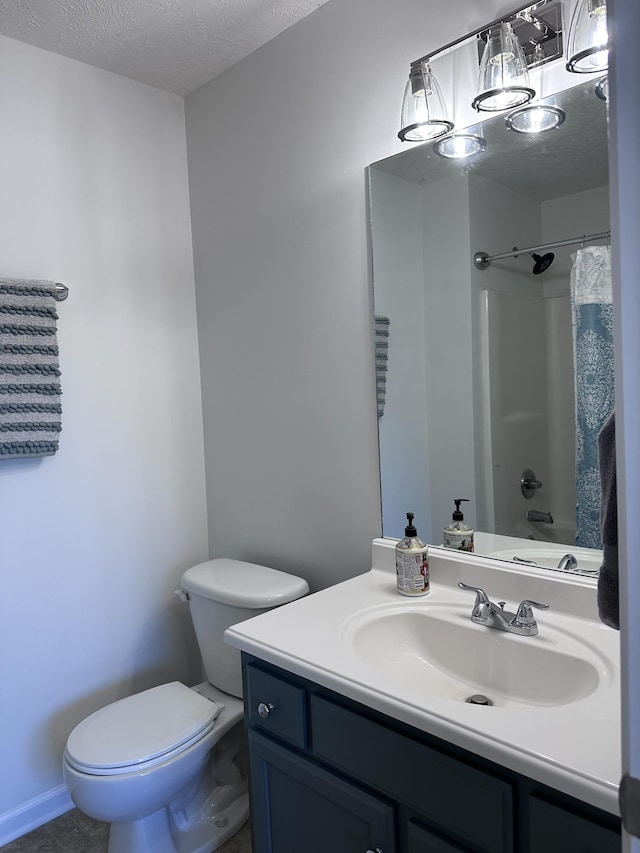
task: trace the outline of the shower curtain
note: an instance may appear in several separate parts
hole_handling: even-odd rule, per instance
[[[574,261],[570,277],[573,326],[576,415],[576,545],[592,548],[602,548],[600,525],[600,486],[597,438],[599,432],[614,406],[613,324],[610,246],[590,246],[579,250],[572,256]]]

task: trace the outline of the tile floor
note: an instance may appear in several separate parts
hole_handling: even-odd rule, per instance
[[[106,853],[108,846],[108,825],[91,819],[75,809],[1,848],[4,853]],[[251,853],[250,826],[248,822],[235,836],[219,849],[216,853]]]

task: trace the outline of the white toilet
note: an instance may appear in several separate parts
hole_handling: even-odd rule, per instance
[[[211,853],[233,835],[248,818],[247,771],[244,742],[240,653],[223,642],[225,628],[305,595],[309,590],[306,580],[259,565],[227,559],[215,559],[186,570],[180,586],[187,599],[208,681],[190,689],[178,681],[161,685],[107,705],[78,724],[68,738],[63,760],[63,777],[73,802],[87,815],[110,824],[109,853]]]

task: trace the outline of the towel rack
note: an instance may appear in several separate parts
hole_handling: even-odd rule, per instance
[[[69,292],[68,287],[62,283],[56,282],[55,284],[56,294],[57,292],[56,299],[58,301],[63,301],[67,299]]]

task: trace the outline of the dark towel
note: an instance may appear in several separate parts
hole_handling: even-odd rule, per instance
[[[615,411],[613,411],[604,424],[598,436],[598,448],[601,489],[601,530],[604,549],[602,566],[599,573],[597,597],[599,616],[602,622],[608,626],[619,630],[618,546],[617,511],[616,446]]]

